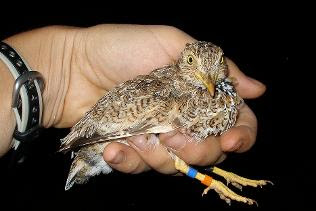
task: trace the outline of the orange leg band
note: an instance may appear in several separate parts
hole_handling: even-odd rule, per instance
[[[212,182],[212,177],[211,177],[207,175],[206,174],[204,178],[201,182],[201,183],[207,186],[210,186]]]

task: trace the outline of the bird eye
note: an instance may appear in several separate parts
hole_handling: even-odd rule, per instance
[[[191,65],[193,64],[193,56],[191,55],[190,54],[187,58],[187,63]]]
[[[220,62],[222,65],[224,62],[224,57],[222,55]]]

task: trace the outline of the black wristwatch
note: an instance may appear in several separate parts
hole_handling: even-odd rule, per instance
[[[12,108],[14,112],[16,119],[16,127],[13,136],[13,145],[14,150],[18,150],[20,143],[27,143],[31,142],[36,139],[39,135],[40,130],[42,121],[43,105],[42,100],[42,93],[44,86],[44,81],[42,75],[38,72],[31,69],[25,61],[18,53],[17,51],[4,42],[0,42],[0,58],[7,66],[13,76],[15,80],[14,86],[12,94]]]

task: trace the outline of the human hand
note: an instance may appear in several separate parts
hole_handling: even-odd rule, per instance
[[[46,87],[43,94],[45,108],[43,116],[43,123],[45,127],[71,127],[84,115],[105,92],[119,83],[141,74],[147,74],[154,69],[175,61],[187,42],[194,42],[193,38],[176,28],[164,26],[116,25],[100,25],[84,29],[65,27],[49,27],[36,30],[14,36],[6,40],[10,44],[19,50],[33,68],[42,72],[46,81]],[[180,134],[160,134],[161,144],[175,148],[175,142],[181,147],[174,153],[189,164],[208,165],[223,160],[225,156],[224,151],[244,151],[250,148],[255,141],[257,124],[255,116],[249,108],[245,105],[241,110],[236,126],[219,137],[210,137],[202,144],[185,143],[185,138]],[[131,147],[117,143],[113,143],[107,146],[104,153],[105,160],[114,168],[124,172],[137,173],[152,168],[164,173],[176,173],[173,163],[163,146],[159,146],[153,150],[143,150],[141,146],[146,141],[143,136],[130,138]],[[260,83],[252,80],[243,75],[233,63],[227,59],[231,76],[235,77],[238,82],[237,90],[243,98],[254,98],[260,96],[266,88]],[[33,45],[24,45],[31,42]]]

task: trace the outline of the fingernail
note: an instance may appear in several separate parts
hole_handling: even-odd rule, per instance
[[[147,145],[147,141],[145,137],[146,136],[140,135],[142,136],[136,136],[128,138],[128,140],[130,140],[134,146],[135,146],[141,151],[146,151],[148,147]]]
[[[186,144],[186,140],[185,140],[182,138],[174,137],[176,138],[167,139],[164,143],[164,145],[171,148],[175,150],[179,150],[183,148]]]
[[[248,80],[252,82],[251,83],[255,84],[256,85],[263,86],[265,85],[261,82],[255,79],[248,76],[247,75]]]
[[[119,164],[123,162],[125,158],[125,153],[123,151],[119,151],[109,162],[113,164]]]

